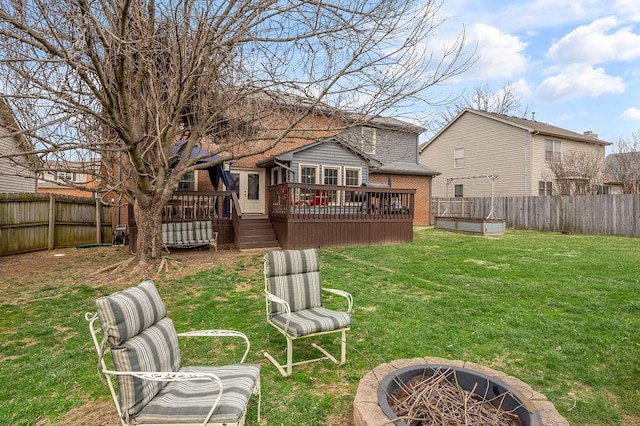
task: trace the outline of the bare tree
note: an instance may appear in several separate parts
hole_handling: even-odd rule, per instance
[[[619,184],[622,188],[623,193],[628,194],[640,193],[640,131],[636,131],[629,138],[621,138],[615,146],[615,152],[606,157],[606,170],[608,179],[613,182]]]
[[[435,117],[432,123],[432,130],[437,131],[446,125],[451,121],[462,111],[467,108],[488,112],[506,115],[513,115],[524,118],[528,115],[528,107],[521,104],[522,94],[517,90],[517,86],[511,82],[507,82],[504,86],[496,90],[492,89],[487,82],[481,85],[475,86],[471,94],[463,94],[438,112]]]
[[[601,153],[578,151],[572,151],[567,153],[563,153],[561,161],[549,161],[546,164],[551,174],[550,179],[556,185],[553,191],[554,195],[562,196],[569,195],[592,195],[600,193],[603,182],[604,172],[604,162]]]
[[[317,138],[320,131],[334,133],[359,124],[392,108],[431,102],[430,88],[467,69],[470,61],[463,50],[464,34],[440,51],[429,45],[439,24],[439,1],[383,0],[144,0],[111,2],[42,0],[0,0],[0,74],[4,80],[3,97],[10,105],[35,151],[44,161],[89,159],[102,161],[103,194],[115,190],[133,205],[138,229],[136,264],[144,270],[161,260],[161,211],[185,174],[224,161],[265,152],[288,138]],[[186,128],[192,134],[176,146]],[[199,144],[201,155],[187,155]],[[349,120],[339,120],[340,112],[347,112]]]

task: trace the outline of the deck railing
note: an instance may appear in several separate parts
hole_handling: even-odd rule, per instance
[[[332,247],[350,245],[366,245],[399,243],[412,241],[413,235],[412,231],[415,189],[381,188],[315,185],[295,183],[286,183],[268,187],[267,210],[273,229],[282,248]],[[250,229],[239,229],[243,216],[236,192],[227,191],[192,192],[183,191],[175,193],[163,210],[163,222],[180,222],[200,220],[210,220],[218,235],[218,244],[237,244],[241,232],[254,232]],[[136,231],[132,208],[130,211],[131,242],[135,247]]]
[[[270,186],[268,190],[269,194],[268,213],[271,218],[294,220],[324,221],[338,219],[347,219],[368,221],[373,220],[382,221],[386,220],[413,219],[415,189],[379,188],[317,185],[294,183],[286,183],[278,185]]]
[[[413,222],[415,190],[407,189],[336,186],[287,183],[269,187],[268,211],[274,231],[282,248],[289,249],[296,249],[312,247],[329,247],[401,243],[412,241],[413,236],[412,227]]]
[[[209,191],[205,192],[179,191],[173,194],[172,198],[163,209],[163,222],[175,222],[196,220],[231,219],[233,214],[234,208],[232,201],[232,192],[228,191]]]

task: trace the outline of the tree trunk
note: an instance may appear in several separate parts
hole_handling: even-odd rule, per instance
[[[145,203],[140,201],[140,198],[136,198],[134,205],[134,212],[137,231],[136,252],[136,263],[143,267],[157,266],[160,262],[162,258],[162,214],[164,203],[159,200],[153,200]]]

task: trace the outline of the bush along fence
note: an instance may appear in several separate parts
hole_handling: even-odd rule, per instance
[[[95,199],[48,194],[14,193],[0,193],[0,255],[5,255],[89,244],[110,243],[112,238],[111,207],[107,205],[101,205],[99,200]]]
[[[541,196],[517,197],[495,197],[492,206],[490,197],[457,198],[433,198],[431,203],[432,225],[434,216],[449,215],[476,218],[486,218],[493,209],[493,217],[505,219],[507,227],[521,229],[603,235],[612,235],[634,237],[640,237],[640,194],[622,194],[616,195]]]

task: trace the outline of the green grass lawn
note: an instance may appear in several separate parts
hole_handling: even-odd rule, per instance
[[[352,402],[359,380],[373,366],[396,359],[431,356],[476,362],[515,376],[546,396],[572,425],[640,425],[640,239],[599,236],[570,235],[509,230],[504,236],[488,238],[427,229],[416,230],[413,243],[387,246],[321,249],[323,285],[349,291],[354,297],[353,327],[348,334],[347,364],[340,367],[324,362],[295,367],[292,378],[283,378],[262,355],[263,350],[284,357],[285,340],[273,330],[266,334],[261,254],[239,253],[233,267],[215,267],[177,279],[160,278],[155,281],[178,331],[207,328],[237,329],[247,334],[252,344],[248,361],[262,364],[263,425],[342,425],[350,422]],[[108,399],[108,391],[96,372],[97,361],[82,314],[92,309],[94,298],[114,291],[109,285],[91,285],[88,281],[60,288],[53,281],[32,292],[16,286],[1,299],[0,324],[0,423],[21,425],[62,423],[69,411]],[[203,344],[198,341],[183,345],[184,364],[233,362],[239,348]],[[294,356],[316,356],[301,341],[294,348]],[[116,424],[115,409],[107,413],[103,424]],[[256,424],[254,403],[246,424]],[[325,338],[328,347],[339,349],[335,339]],[[329,306],[339,306],[338,298],[326,300]]]

